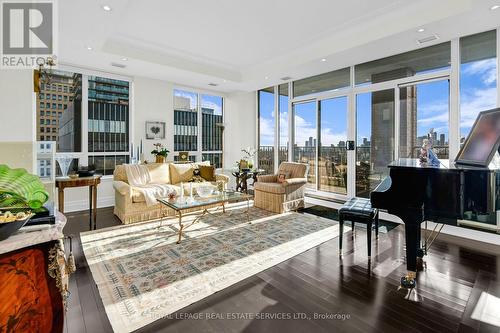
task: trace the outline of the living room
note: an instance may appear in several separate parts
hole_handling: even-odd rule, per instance
[[[250,3],[191,1],[174,3],[161,1],[2,1],[2,60],[0,68],[0,99],[3,103],[0,133],[0,332],[137,332],[212,331],[242,332],[287,330],[295,332],[324,331],[498,331],[500,327],[500,214],[500,172],[500,86],[500,2],[494,0],[395,1],[255,1]]]

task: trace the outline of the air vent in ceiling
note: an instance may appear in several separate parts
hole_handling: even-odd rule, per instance
[[[288,76],[284,76],[286,77],[282,77],[281,80],[284,81],[288,81],[292,79],[292,77]]]
[[[115,67],[121,68],[125,68],[126,66],[122,64],[118,63],[116,63],[112,62],[111,65]]]
[[[420,45],[434,41],[438,40],[439,38],[439,36],[435,34],[433,34],[433,35],[419,39],[417,39],[417,43]]]
[[[215,83],[210,83],[207,85],[215,87],[219,85]]]

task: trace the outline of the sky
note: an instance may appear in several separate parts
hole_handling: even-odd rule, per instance
[[[497,95],[496,88],[496,58],[461,64],[460,99],[461,116],[460,123],[461,136],[467,135],[478,113],[495,107]],[[417,84],[417,136],[426,135],[431,127],[439,134],[444,133],[447,142],[449,129],[449,84],[447,80]],[[322,142],[324,146],[337,145],[340,140],[346,140],[347,124],[347,97],[321,101],[322,118],[321,129]],[[301,147],[310,136],[316,139],[315,102],[310,102],[295,105],[295,142]],[[265,92],[260,92],[260,144],[264,146],[274,144],[275,121],[273,113],[273,94]],[[357,111],[357,134],[358,146],[362,143],[363,138],[370,140],[371,126],[371,93],[358,94],[356,99]],[[287,107],[288,103],[288,97],[280,95],[280,115],[281,133],[280,144],[284,146],[287,141],[288,121]]]
[[[213,109],[215,115],[222,115],[222,97],[203,94],[201,94],[201,107]],[[174,96],[184,97],[189,99],[191,108],[196,108],[197,104],[197,94],[193,92],[186,91],[175,89],[174,92]]]

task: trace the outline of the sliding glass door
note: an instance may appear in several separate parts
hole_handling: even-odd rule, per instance
[[[312,189],[316,189],[317,140],[317,112],[316,108],[317,104],[316,100],[293,104],[294,126],[294,137],[293,160],[296,162],[304,163],[308,165],[308,174],[307,178],[308,182],[308,187]]]
[[[318,144],[319,148],[318,152],[319,156],[318,163],[318,190],[328,192],[344,195],[347,195],[347,147],[348,103],[346,95],[341,97],[320,100],[318,112],[319,114],[319,137]]]
[[[387,165],[394,160],[395,114],[395,98],[394,89],[390,89],[359,94],[356,97],[356,157],[355,196],[368,198],[371,191],[388,175],[388,170]]]

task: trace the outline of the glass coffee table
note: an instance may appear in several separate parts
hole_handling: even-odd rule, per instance
[[[178,218],[179,227],[177,244],[181,243],[183,231],[194,224],[199,221],[200,218],[207,214],[213,215],[220,209],[222,209],[222,214],[226,214],[225,204],[246,200],[247,204],[247,208],[245,212],[247,222],[249,222],[249,216],[248,214],[250,206],[251,195],[244,193],[233,191],[223,191],[223,192],[206,197],[194,196],[191,201],[189,197],[170,199],[166,198],[157,199],[158,202],[162,204],[162,207],[174,209]],[[188,215],[197,215],[188,225],[183,224],[182,218]],[[159,228],[162,227],[163,219],[167,217],[167,214],[162,213]],[[214,211],[210,212],[210,208],[214,208]],[[192,212],[185,213],[186,210],[190,210]],[[199,210],[194,211],[197,207]]]

